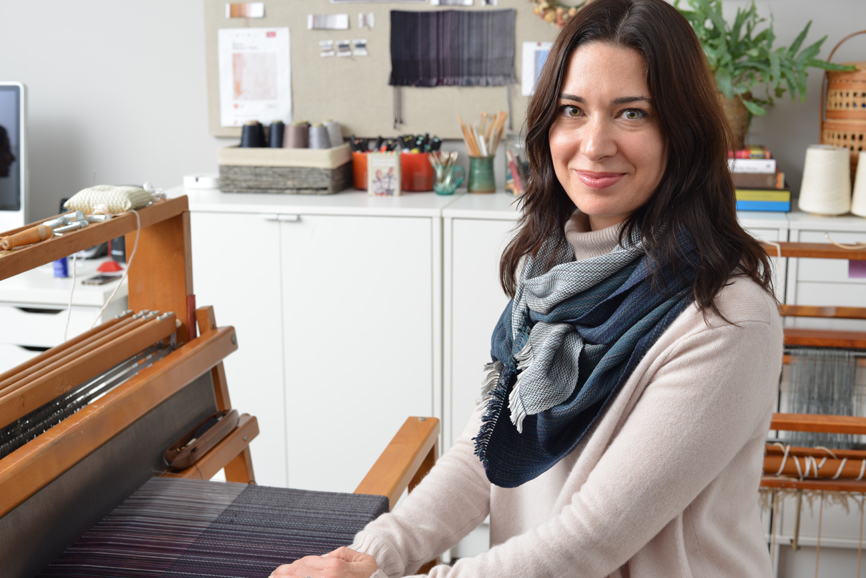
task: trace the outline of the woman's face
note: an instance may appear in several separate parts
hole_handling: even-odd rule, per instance
[[[549,143],[555,174],[569,197],[581,212],[588,215],[592,231],[608,227],[623,221],[649,199],[662,178],[666,164],[666,148],[663,134],[655,112],[646,79],[645,63],[641,55],[634,50],[610,44],[594,42],[581,46],[570,56],[558,101],[557,116],[549,132]]]

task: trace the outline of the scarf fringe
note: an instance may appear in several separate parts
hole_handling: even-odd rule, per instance
[[[486,468],[488,464],[487,451],[487,447],[494,430],[494,427],[505,403],[507,394],[506,390],[507,386],[507,376],[500,373],[496,386],[492,389],[485,400],[486,408],[477,436],[472,439],[475,444],[475,454]]]
[[[500,361],[497,360],[484,365],[484,371],[488,372],[482,383],[481,393],[476,403],[476,408],[486,403],[492,392],[499,380],[504,364]]]
[[[533,358],[531,344],[528,340],[523,349],[514,356],[517,363],[518,378],[509,396],[508,404],[511,422],[516,426],[518,433],[523,433],[523,421],[527,417],[527,413],[520,397],[520,388],[523,377],[526,374],[524,370],[531,365]]]

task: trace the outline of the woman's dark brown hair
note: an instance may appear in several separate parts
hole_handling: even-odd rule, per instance
[[[667,146],[667,165],[660,183],[648,202],[626,219],[620,239],[629,238],[636,226],[642,236],[649,260],[676,265],[679,259],[677,233],[684,230],[692,235],[700,261],[693,285],[696,303],[703,312],[708,308],[718,313],[713,301],[732,273],[749,276],[767,291],[772,291],[769,259],[756,240],[743,230],[737,221],[734,186],[727,165],[727,152],[732,141],[728,124],[722,111],[715,82],[709,70],[701,46],[689,23],[676,9],[662,0],[594,0],[581,9],[560,33],[550,51],[527,114],[526,148],[532,175],[522,200],[523,212],[517,236],[508,244],[500,263],[500,280],[505,291],[513,297],[516,286],[515,270],[523,257],[536,254],[545,240],[560,231],[576,208],[555,176],[548,139],[549,130],[557,116],[560,91],[571,54],[580,46],[596,41],[636,50],[643,56],[646,66],[647,82]],[[654,280],[656,288],[664,285]]]

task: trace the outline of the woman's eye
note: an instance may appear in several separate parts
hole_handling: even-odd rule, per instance
[[[581,115],[582,111],[578,107],[571,105],[564,105],[560,108],[562,108],[562,114],[567,117],[577,117]]]
[[[637,109],[629,109],[623,112],[623,118],[630,120],[639,120],[645,117],[646,113],[644,111]]]

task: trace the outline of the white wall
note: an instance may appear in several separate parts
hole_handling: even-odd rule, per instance
[[[31,220],[56,213],[59,200],[93,183],[94,169],[97,183],[140,183],[146,180],[163,187],[179,185],[184,174],[217,171],[216,150],[233,142],[209,136],[207,128],[202,0],[0,0],[0,79],[23,81],[29,88],[31,199]],[[819,72],[811,73],[806,104],[782,100],[767,117],[755,119],[748,140],[770,146],[797,191],[806,147],[818,141]],[[758,0],[761,14],[774,13],[778,43],[789,44],[810,17],[814,21],[807,41],[830,35],[821,53],[825,59],[833,45],[846,34],[866,25],[866,0]],[[866,34],[849,41],[833,60],[866,60]],[[726,0],[726,13],[746,3],[740,0]]]
[[[207,132],[203,9],[201,0],[75,0],[0,0],[0,79],[24,81],[29,91],[29,109],[31,220],[56,214],[61,200],[94,183],[93,170],[97,183],[140,184],[147,180],[160,187],[177,186],[185,173],[217,171],[216,150],[230,142],[213,138]]]

